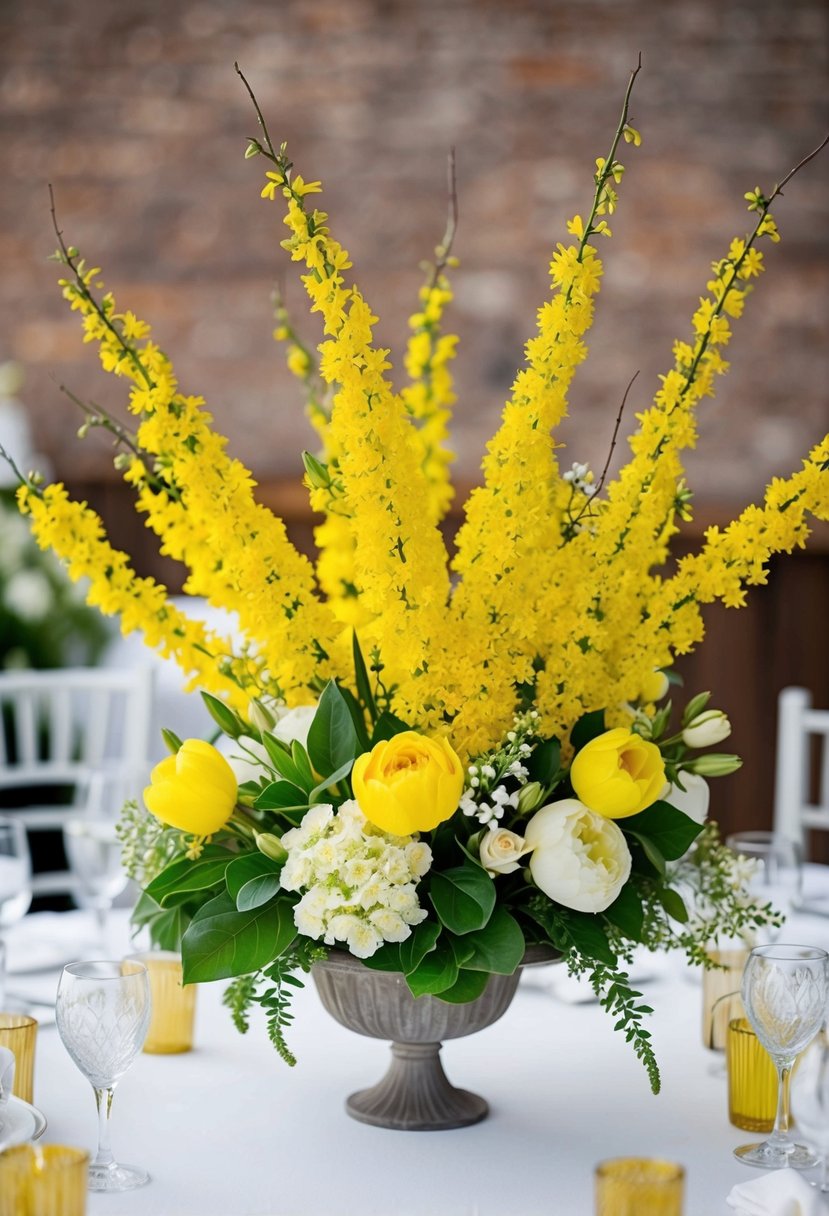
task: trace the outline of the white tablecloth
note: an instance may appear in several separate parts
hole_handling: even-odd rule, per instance
[[[491,1102],[491,1117],[475,1127],[442,1133],[405,1133],[373,1128],[349,1119],[342,1106],[348,1093],[377,1081],[386,1069],[388,1046],[344,1030],[323,1011],[312,985],[298,995],[289,1040],[300,1061],[294,1070],[284,1065],[270,1046],[257,1019],[246,1037],[238,1036],[219,1000],[225,984],[206,985],[199,990],[195,1051],[177,1056],[140,1056],[116,1091],[112,1135],[116,1156],[149,1169],[152,1183],[130,1194],[90,1196],[91,1216],[592,1216],[592,1172],[598,1159],[623,1155],[660,1156],[683,1163],[687,1171],[686,1216],[726,1216],[725,1196],[734,1183],[757,1175],[733,1159],[732,1148],[752,1137],[728,1124],[723,1060],[700,1045],[701,991],[677,959],[663,958],[656,978],[644,990],[654,1008],[653,1039],[663,1073],[663,1094],[651,1096],[644,1070],[604,1012],[595,1005],[566,1005],[537,985],[555,980],[555,967],[529,975],[503,1019],[486,1031],[444,1044],[443,1061],[452,1082],[482,1094]],[[92,1090],[64,1051],[54,1026],[40,1029],[34,1099],[49,1119],[46,1141],[94,1146],[96,1123]],[[797,916],[784,931],[783,940],[829,945],[829,918]],[[54,977],[17,976],[15,987],[54,991]],[[83,913],[64,922],[83,938]],[[123,915],[114,930],[127,936]]]

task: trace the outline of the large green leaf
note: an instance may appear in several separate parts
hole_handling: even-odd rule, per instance
[[[462,962],[465,970],[511,975],[522,960],[525,950],[524,936],[516,920],[503,908],[497,906],[484,928],[466,935],[463,939],[464,943],[472,946],[472,954]]]
[[[255,799],[254,803],[255,809],[267,809],[274,810],[295,809],[308,806],[308,793],[291,782],[284,780],[270,783]]]
[[[566,914],[566,928],[580,954],[587,958],[595,959],[610,966],[616,966],[618,962],[617,956],[611,947],[603,927],[597,917],[590,914],[571,911]]]
[[[381,946],[371,956],[363,960],[363,965],[370,969],[389,972],[401,972],[403,969],[400,957],[400,947],[398,943],[386,942]]]
[[[256,878],[263,876],[275,876],[277,879],[282,866],[261,852],[258,851],[244,854],[234,859],[227,868],[225,875],[225,880],[228,892],[233,899],[237,901],[241,890],[247,883]]]
[[[263,731],[262,740],[273,768],[279,773],[281,777],[295,785],[299,788],[305,790],[306,782],[302,772],[293,760],[289,745]],[[313,778],[307,788],[310,789],[314,782]]]
[[[415,997],[430,994],[437,994],[449,989],[458,981],[459,969],[451,949],[447,943],[439,943],[434,949],[425,955],[416,969],[406,976],[406,982]]]
[[[527,763],[530,780],[536,781],[543,786],[550,786],[559,771],[561,750],[558,739],[553,738],[544,741],[534,748],[533,752]]]
[[[684,854],[702,830],[702,826],[676,808],[664,801],[658,801],[637,815],[617,821],[624,832],[632,834],[645,847],[645,840],[650,841],[665,860],[676,860]]]
[[[234,711],[222,701],[208,692],[202,691],[201,696],[208,711],[223,733],[234,739],[245,733],[245,725]]]
[[[441,931],[441,925],[435,922],[427,920],[414,927],[410,937],[401,943],[399,951],[400,963],[400,969],[405,973],[410,973],[418,967],[424,956],[434,948]]]
[[[437,999],[446,1002],[460,1004],[470,1002],[482,994],[489,981],[489,974],[483,971],[468,971],[461,969],[455,984],[437,994]]]
[[[412,729],[408,724],[389,711],[382,711],[374,727],[371,739],[372,746],[381,741],[387,741],[399,734]]]
[[[292,905],[283,898],[274,900],[264,906],[243,912],[233,911],[192,921],[182,940],[183,977],[185,983],[202,982],[238,976],[259,970],[285,951],[296,936]]]
[[[479,865],[467,864],[435,873],[432,877],[430,887],[430,898],[441,922],[452,932],[460,935],[482,929],[489,919],[495,905],[495,889],[493,881]]]
[[[571,743],[577,752],[593,739],[605,733],[606,728],[605,723],[604,710],[596,710],[583,715],[576,723],[571,732]]]
[[[616,899],[603,913],[604,917],[612,924],[618,928],[631,940],[640,940],[644,921],[644,912],[642,902],[631,884],[627,883],[622,889]]]
[[[355,679],[358,697],[367,711],[371,721],[375,721],[377,717],[377,709],[368,673],[357,635],[356,630],[352,632],[352,649],[355,672]]]
[[[344,764],[312,789],[309,796],[309,803],[314,804],[319,800],[319,796],[344,779],[348,776],[354,764],[354,760],[350,759]]]
[[[322,694],[308,733],[308,754],[317,773],[322,777],[330,775],[360,753],[357,732],[349,709],[335,682],[330,680]]]
[[[260,875],[251,879],[243,885],[236,898],[236,906],[239,911],[246,911],[255,909],[269,902],[280,889],[280,880],[277,874],[272,873]]]
[[[226,868],[233,857],[226,849],[216,845],[204,847],[201,858],[194,860],[183,858],[173,862],[158,874],[146,887],[146,894],[163,906],[186,899],[192,892],[210,888],[223,881]]]

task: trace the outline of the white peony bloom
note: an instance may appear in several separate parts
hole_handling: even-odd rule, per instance
[[[316,705],[310,706],[299,706],[289,710],[282,715],[276,723],[271,732],[277,738],[283,742],[289,744],[296,740],[306,747],[309,728],[317,709]]]
[[[631,856],[622,831],[614,821],[591,811],[576,799],[564,799],[541,808],[529,821],[525,834],[525,844],[531,851],[529,867],[537,886],[554,901],[574,910],[592,913],[603,912],[616,898],[631,872]]]
[[[52,606],[53,598],[52,588],[46,576],[41,571],[24,569],[14,574],[7,583],[3,595],[5,605],[9,611],[23,621],[34,623],[41,621],[47,616]]]
[[[665,801],[699,824],[703,824],[706,820],[708,813],[710,798],[710,787],[703,777],[693,773],[683,771],[680,775],[684,790],[675,785],[671,785],[667,793],[663,795]]]
[[[524,838],[511,831],[501,828],[492,828],[481,837],[479,852],[481,864],[491,876],[512,873],[518,869],[520,860],[528,851]]]

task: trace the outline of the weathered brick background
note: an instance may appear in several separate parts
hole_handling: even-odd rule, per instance
[[[651,397],[675,336],[684,335],[711,262],[748,223],[742,193],[777,180],[820,139],[826,124],[828,11],[822,0],[687,0],[671,5],[652,0],[397,0],[166,1],[6,0],[1,9],[3,187],[0,215],[0,357],[22,361],[41,446],[63,476],[106,474],[106,453],[100,444],[72,442],[78,420],[53,381],[118,407],[122,387],[103,377],[54,288],[46,182],[53,182],[65,234],[103,269],[120,302],[152,320],[188,391],[203,392],[239,454],[263,478],[293,477],[307,432],[296,392],[271,339],[270,287],[280,275],[298,314],[304,302],[284,252],[279,209],[258,199],[263,164],[242,160],[245,137],[256,125],[232,61],[238,58],[256,90],[276,138],[286,138],[302,175],[323,178],[334,229],[353,254],[358,279],[381,318],[379,338],[399,353],[420,277],[417,265],[443,233],[445,151],[457,147],[461,215],[453,322],[462,336],[456,435],[461,477],[472,478],[547,287],[547,259],[569,216],[588,207],[594,158],[608,147],[627,76],[641,47],[644,62],[631,113],[644,135],[644,147],[623,157],[629,168],[606,256],[606,280],[589,361],[575,384],[565,436],[573,458],[603,462],[618,402],[631,373],[640,368],[630,415]],[[706,412],[703,443],[689,464],[700,497],[740,502],[793,465],[826,420],[828,155],[805,171],[777,208],[784,237],[731,347],[734,371]]]

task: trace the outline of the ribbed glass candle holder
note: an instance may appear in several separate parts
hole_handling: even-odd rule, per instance
[[[752,1132],[769,1133],[773,1127],[777,1103],[778,1083],[776,1071],[768,1052],[763,1048],[746,1018],[731,1018],[728,1028],[726,1052],[728,1087],[729,1121],[736,1127]]]
[[[161,1054],[171,1054],[184,1052],[192,1050],[196,995],[196,985],[183,986],[181,957],[175,953],[162,951],[151,951],[133,956],[147,967],[151,993],[152,1009],[150,1026],[143,1048],[144,1053]]]
[[[618,1158],[599,1163],[595,1171],[596,1216],[660,1216],[682,1216],[683,1209],[685,1172],[682,1166],[664,1160],[645,1158]]]
[[[33,1084],[35,1052],[38,1022],[27,1015],[8,1013],[0,1013],[0,1046],[9,1048],[15,1054],[15,1067],[13,1092],[16,1096],[29,1103],[33,1103]]]
[[[21,1145],[0,1154],[0,1216],[86,1216],[88,1153],[76,1148],[58,1145],[37,1146]]]
[[[730,949],[710,949],[707,954],[720,966],[703,970],[702,985],[702,1037],[704,1046],[712,1050],[725,1051],[729,1015],[729,1003],[721,998],[731,994],[739,994],[748,951],[742,948]]]

